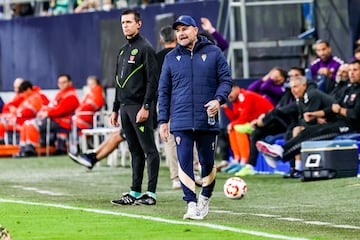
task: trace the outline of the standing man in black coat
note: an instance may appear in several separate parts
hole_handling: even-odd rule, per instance
[[[113,110],[110,121],[113,126],[119,126],[118,119],[120,109],[121,125],[127,140],[132,160],[132,185],[129,193],[124,193],[120,199],[110,201],[115,205],[130,205],[135,204],[156,205],[156,191],[160,161],[154,138],[153,121],[154,107],[154,101],[156,96],[159,74],[158,65],[155,51],[147,40],[140,34],[140,30],[142,23],[140,13],[130,9],[122,12],[121,19],[122,30],[128,42],[120,50],[117,59],[117,63],[115,75],[116,87],[116,93],[114,101]],[[145,164],[145,160],[147,164],[148,182],[147,192],[141,194]]]

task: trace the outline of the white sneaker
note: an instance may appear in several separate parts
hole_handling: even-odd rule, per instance
[[[282,158],[283,154],[283,149],[280,145],[274,144],[269,144],[263,141],[257,141],[256,144],[257,149],[265,155],[267,155],[274,158]]]
[[[181,184],[179,180],[172,180],[172,189],[177,190],[177,189],[181,189],[181,187],[182,189]]]
[[[268,155],[264,154],[262,154],[264,159],[268,165],[268,166],[272,168],[276,168],[277,164],[277,159],[274,158]]]
[[[268,165],[272,168],[276,168],[277,162],[283,155],[283,149],[280,145],[274,144],[272,144],[272,145],[262,141],[257,141],[256,144],[257,149],[262,153],[264,158]]]
[[[199,197],[197,205],[197,207],[200,217],[204,218],[205,217],[206,217],[209,211],[209,206],[210,198],[204,196],[200,194]]]
[[[204,218],[202,217],[201,217],[197,208],[197,206],[195,202],[189,202],[187,205],[187,212],[184,214],[183,219],[185,219],[200,220]]]

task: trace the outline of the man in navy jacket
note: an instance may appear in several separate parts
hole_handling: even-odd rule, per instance
[[[217,115],[220,105],[225,103],[232,86],[229,67],[221,50],[210,42],[204,37],[198,35],[198,29],[195,21],[192,17],[184,15],[178,18],[173,25],[176,33],[178,43],[175,49],[168,53],[165,58],[159,82],[159,109],[158,120],[160,124],[160,137],[166,142],[170,130],[174,134],[180,167],[179,175],[184,195],[184,199],[189,205],[183,219],[202,219],[208,214],[209,203],[215,184],[216,169],[214,164],[216,137],[219,131],[219,125],[217,120]],[[202,190],[198,198],[195,192],[195,184],[193,170],[193,148],[195,142],[198,151],[203,181]],[[216,117],[216,121],[214,125],[208,123],[208,116]],[[170,120],[172,128],[167,127]]]

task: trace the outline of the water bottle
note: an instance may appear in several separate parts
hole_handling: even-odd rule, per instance
[[[215,116],[210,116],[209,114],[208,119],[208,125],[213,126],[216,124]]]
[[[216,124],[216,120],[214,115],[209,115],[208,113],[208,125],[213,126]],[[212,105],[213,104],[209,104],[208,107],[211,107]]]

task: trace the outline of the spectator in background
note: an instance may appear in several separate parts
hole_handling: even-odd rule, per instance
[[[248,163],[250,147],[249,136],[253,130],[250,128],[250,122],[274,108],[274,107],[270,101],[259,94],[253,92],[245,89],[242,89],[238,86],[234,84],[231,92],[228,97],[229,101],[233,104],[231,110],[225,103],[222,107],[230,122],[227,127],[231,149],[233,153],[233,162],[221,170],[228,173],[234,173],[240,171],[243,166]]]
[[[23,78],[16,78],[13,83],[14,94],[15,94],[13,98],[8,102],[4,104],[3,108],[2,113],[8,113],[12,111],[11,109],[13,108],[17,108],[21,103],[24,99],[24,96],[20,94],[19,93],[19,88],[21,84],[24,80]],[[43,92],[42,94],[40,87],[36,86],[33,86],[32,89],[40,94],[41,97],[43,102],[45,105],[49,103],[49,101],[47,97]]]
[[[355,48],[360,47],[360,38],[358,38],[355,42],[354,46],[355,44]]]
[[[337,72],[336,76],[331,92],[329,92],[329,95],[333,96],[335,99],[336,100],[340,100],[343,95],[345,90],[350,83],[349,80],[349,64],[342,64],[339,68]]]
[[[101,1],[97,0],[83,0],[74,10],[75,13],[86,12],[91,12],[101,10],[105,11],[109,11],[114,8],[114,6],[111,0],[105,0]]]
[[[20,151],[15,157],[27,157],[36,155],[35,147],[39,144],[40,135],[45,138],[48,118],[50,122],[50,132],[56,134],[55,150],[55,154],[67,154],[67,149],[66,142],[67,138],[67,134],[71,129],[71,118],[79,104],[79,102],[76,94],[76,90],[72,85],[72,78],[67,74],[60,74],[57,79],[58,83],[59,91],[51,102],[37,113],[37,118],[31,121],[27,121],[22,125],[20,133]],[[65,132],[59,132],[62,128]]]
[[[164,148],[166,161],[169,167],[170,174],[170,178],[172,181],[172,189],[181,189],[181,184],[179,178],[178,160],[176,150],[176,145],[175,140],[173,134],[170,133],[168,137],[168,141],[164,143]],[[159,66],[159,69],[161,69],[166,54],[176,47],[177,40],[176,39],[176,35],[174,30],[170,24],[160,29],[159,35],[160,39],[160,42],[165,48],[157,53],[157,58]],[[194,168],[195,180],[197,185],[201,186],[201,178],[199,175],[199,162],[197,152],[194,146]]]
[[[25,2],[23,3],[18,3],[13,5],[12,7],[13,13],[13,17],[15,18],[17,17],[32,16],[34,15],[34,10],[31,3],[27,3]]]
[[[103,90],[99,80],[96,76],[89,76],[87,79],[87,87],[86,92],[83,99],[80,101],[79,106],[75,111],[75,114],[73,118],[73,125],[74,123],[80,135],[82,129],[92,128],[93,124],[93,117],[94,113],[102,108],[105,103],[105,98]]]
[[[360,130],[359,117],[360,119],[360,97],[357,96],[360,94],[360,61],[356,60],[349,65],[349,77],[351,84],[349,85],[338,103],[319,105],[317,109],[313,107],[303,110],[303,117],[306,122],[317,121],[321,120],[322,124],[307,126],[295,137],[287,142],[282,146],[268,144],[264,142],[258,141],[257,144],[258,149],[262,152],[266,160],[270,166],[276,166],[276,161],[281,158],[285,161],[300,153],[301,146],[301,142],[313,140],[324,140],[331,139],[341,134],[349,133]],[[313,98],[317,98],[321,95],[316,93]],[[326,119],[325,123],[320,119]],[[304,98],[307,102],[311,102],[305,98]]]
[[[255,92],[263,96],[269,100],[273,105],[274,106],[276,106],[284,94],[285,92],[285,87],[283,86],[285,81],[287,77],[287,72],[280,68],[276,67],[272,69],[271,69],[269,73],[262,78],[255,81],[249,85],[247,89],[251,91]]]
[[[202,17],[201,19],[200,17],[202,29],[207,32],[200,32],[200,35],[204,35],[205,36],[216,45],[223,51],[225,51],[229,46],[229,44],[227,40],[225,40],[223,36],[218,32],[216,30],[213,26],[211,22],[208,18],[204,17]]]
[[[359,46],[357,47],[356,47],[354,51],[354,55],[352,59],[352,61],[356,60],[360,60],[360,46]]]
[[[80,131],[83,129],[88,129],[93,127],[93,120],[94,114],[102,108],[105,103],[105,98],[102,86],[101,87],[100,82],[96,76],[89,76],[87,79],[87,83],[85,91],[85,96],[80,102],[80,106],[76,109],[75,114],[72,118],[72,125],[77,129],[73,129],[69,144],[70,144],[70,152],[76,154],[79,146],[77,144],[82,132]]]
[[[19,93],[19,88],[21,84],[24,80],[23,78],[16,78],[13,83],[14,95],[12,99],[8,102],[4,103],[2,110],[2,114],[0,116],[1,121],[4,123],[4,126],[7,125],[8,117],[14,115],[11,113],[15,112],[17,107],[19,107],[19,106],[24,99],[24,97],[23,95]],[[0,137],[0,143],[3,144],[4,142],[4,136]],[[8,140],[12,141],[9,143],[12,143],[13,138],[12,140],[12,138]],[[4,129],[6,128],[0,130],[1,131],[7,131]]]
[[[82,0],[79,5],[74,9],[74,13],[87,12],[92,12],[100,10],[100,5],[98,0]]]
[[[333,82],[336,77],[337,69],[345,62],[339,58],[332,55],[332,50],[329,43],[324,40],[317,40],[315,44],[315,50],[317,57],[311,64],[310,68],[311,74],[311,79],[317,82],[319,89],[327,93],[328,93],[332,90],[331,86],[333,86],[332,80]]]
[[[167,25],[167,26],[162,27],[159,32],[159,39],[160,43],[164,48],[157,53],[157,57],[159,68],[160,70],[162,67],[162,65],[165,57],[167,53],[168,53],[173,49],[176,47],[176,42],[177,44],[176,38],[175,31],[173,30],[171,25]]]
[[[24,80],[23,78],[16,78],[13,83],[14,95],[14,97],[8,102],[4,104],[3,109],[3,113],[8,113],[12,110],[9,110],[14,107],[16,108],[17,107],[20,105],[24,98],[25,97],[20,94],[19,93],[19,88],[21,84]]]
[[[160,135],[162,140],[166,142],[170,131],[174,134],[181,173],[179,175],[184,195],[183,199],[187,204],[187,211],[184,215],[183,219],[203,219],[208,213],[210,200],[215,185],[216,169],[214,160],[216,144],[216,136],[219,130],[219,126],[217,122],[208,121],[209,116],[213,118],[217,114],[221,104],[225,103],[232,86],[229,67],[223,54],[220,49],[212,44],[204,36],[198,36],[198,28],[194,19],[186,15],[178,17],[173,26],[176,33],[178,43],[175,49],[166,55],[159,82],[159,111],[158,118],[160,126]],[[198,198],[195,189],[195,180],[193,170],[193,153],[194,143],[198,151],[203,182],[202,189]],[[169,120],[171,125],[169,130]]]
[[[49,12],[50,10],[50,15],[56,15],[67,14],[71,11],[69,2],[73,0],[50,0],[50,7]]]
[[[276,108],[269,112],[265,114],[260,115],[257,119],[251,122],[252,127],[254,130],[250,137],[250,149],[249,162],[238,172],[234,174],[237,176],[244,177],[245,176],[254,175],[255,171],[254,169],[257,164],[258,153],[259,153],[256,147],[256,142],[259,140],[263,140],[271,135],[274,140],[279,137],[287,139],[290,139],[292,135],[291,132],[293,127],[297,125],[298,117],[297,111],[297,107],[295,103],[295,99],[293,95],[289,86],[286,91],[283,97],[280,101]],[[289,71],[288,75],[290,79],[294,77],[305,76],[305,69],[298,67],[292,67]],[[291,160],[290,164],[292,169],[295,169],[295,162]],[[316,84],[312,83],[307,85],[307,87],[311,86],[312,88],[316,88]]]
[[[18,92],[23,98],[23,100],[18,107],[14,107],[10,108],[10,112],[5,115],[2,115],[0,125],[0,144],[4,144],[5,131],[14,131],[19,132],[21,127],[25,121],[35,118],[37,113],[43,105],[43,101],[41,96],[38,91],[33,90],[33,86],[31,82],[24,80],[19,87]],[[16,144],[15,142],[11,142],[12,144]]]

